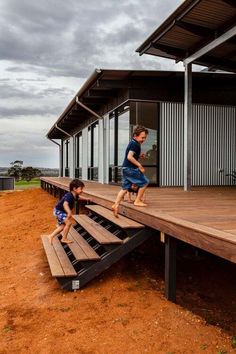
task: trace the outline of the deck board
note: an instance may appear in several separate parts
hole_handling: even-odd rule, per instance
[[[236,263],[236,187],[193,187],[191,192],[186,192],[181,188],[153,188],[149,187],[146,193],[146,201],[149,207],[143,208],[136,207],[131,204],[124,201],[120,204],[119,212],[123,215],[128,217],[140,223],[166,233],[188,243]],[[120,188],[117,186],[105,185],[94,182],[86,182],[85,183],[84,195],[88,197],[98,204],[106,208],[110,209]],[[67,188],[71,179],[49,178],[44,177],[43,179],[52,184],[58,183]]]

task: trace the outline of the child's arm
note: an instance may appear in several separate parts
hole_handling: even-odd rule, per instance
[[[79,196],[79,200],[83,200],[88,202],[92,201],[90,200],[92,199],[88,198],[82,196]]]
[[[145,170],[143,166],[133,157],[134,152],[133,151],[129,151],[127,158],[128,160],[136,166],[137,166],[139,170],[143,173],[145,172]]]
[[[72,214],[72,210],[71,210],[67,201],[66,201],[63,203],[63,207],[64,209],[67,214],[67,219],[71,218]]]

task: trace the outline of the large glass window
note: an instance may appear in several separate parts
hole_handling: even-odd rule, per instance
[[[121,183],[121,167],[124,159],[125,151],[130,139],[130,134],[129,111],[129,107],[125,106],[114,112],[110,115],[109,136],[110,137],[109,150],[109,182],[114,183]]]
[[[134,127],[137,125],[143,125],[150,131],[147,139],[141,148],[146,158],[140,161],[145,167],[145,173],[150,180],[150,184],[158,185],[158,109],[158,103],[140,102],[129,102],[129,103],[110,114],[109,129],[109,183],[121,183],[121,168],[124,158],[126,148],[132,136]]]
[[[127,109],[127,111],[119,115],[118,116],[118,166],[121,166],[123,162],[126,149],[130,139],[130,133],[129,116],[129,112]]]
[[[75,156],[76,154],[75,162],[76,160],[75,173],[75,177],[78,178],[82,178],[82,132],[80,132],[80,133],[76,135],[75,147],[76,149]]]
[[[115,164],[115,160],[114,162],[115,156],[115,114],[113,114],[110,116],[109,123],[109,164],[112,168]]]
[[[69,143],[70,143],[69,139],[65,141],[65,177],[69,177]]]
[[[132,127],[138,124],[144,126],[148,129],[149,133],[147,140],[143,143],[142,147],[142,151],[146,157],[140,161],[145,167],[145,173],[150,180],[150,184],[157,185],[158,183],[158,120],[159,122],[158,115],[158,103],[142,102],[133,102],[131,106],[132,110],[131,119]]]
[[[96,122],[89,127],[88,134],[88,179],[93,180],[98,180],[98,137],[99,139],[98,130],[98,122]]]

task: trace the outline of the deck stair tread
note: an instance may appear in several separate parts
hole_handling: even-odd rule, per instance
[[[133,228],[133,229],[140,228],[140,229],[145,227],[141,224],[126,217],[121,215],[117,218],[113,215],[112,211],[99,205],[88,205],[85,207],[94,212],[95,212],[113,223],[120,227],[124,229]]]
[[[41,237],[48,261],[52,275],[52,276],[57,277],[69,277],[73,276],[73,277],[77,275],[77,273],[72,265],[65,252],[62,245],[61,244],[57,237],[54,237],[52,246],[50,243],[47,235],[42,235]]]
[[[119,244],[123,243],[123,241],[104,228],[86,215],[82,214],[83,215],[73,215],[74,220],[78,222],[94,239],[102,245],[109,244]]]
[[[67,238],[73,241],[73,243],[68,244],[68,246],[71,250],[74,255],[76,260],[81,261],[100,260],[100,257],[93,249],[85,240],[74,228],[72,225]]]

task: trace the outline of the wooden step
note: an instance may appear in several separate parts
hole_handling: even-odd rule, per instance
[[[76,220],[89,234],[101,244],[120,244],[124,242],[115,236],[113,234],[91,219],[86,215],[80,214],[82,215],[73,215],[74,220]]]
[[[88,208],[90,210],[95,212],[103,217],[108,220],[120,227],[124,229],[132,228],[135,229],[140,228],[140,229],[145,227],[141,224],[128,218],[121,215],[120,214],[118,218],[114,216],[112,211],[99,205],[87,205],[86,208]]]
[[[88,261],[93,260],[95,261],[100,260],[100,256],[96,253],[79,233],[71,226],[68,236],[68,239],[72,240],[74,242],[69,244],[68,245],[74,255],[75,259],[79,261]]]
[[[49,242],[48,237],[47,235],[42,235],[41,237],[48,261],[52,276],[57,277],[69,277],[73,276],[73,277],[77,275],[77,273],[70,262],[63,248],[63,247],[57,237],[54,237],[52,246]]]

